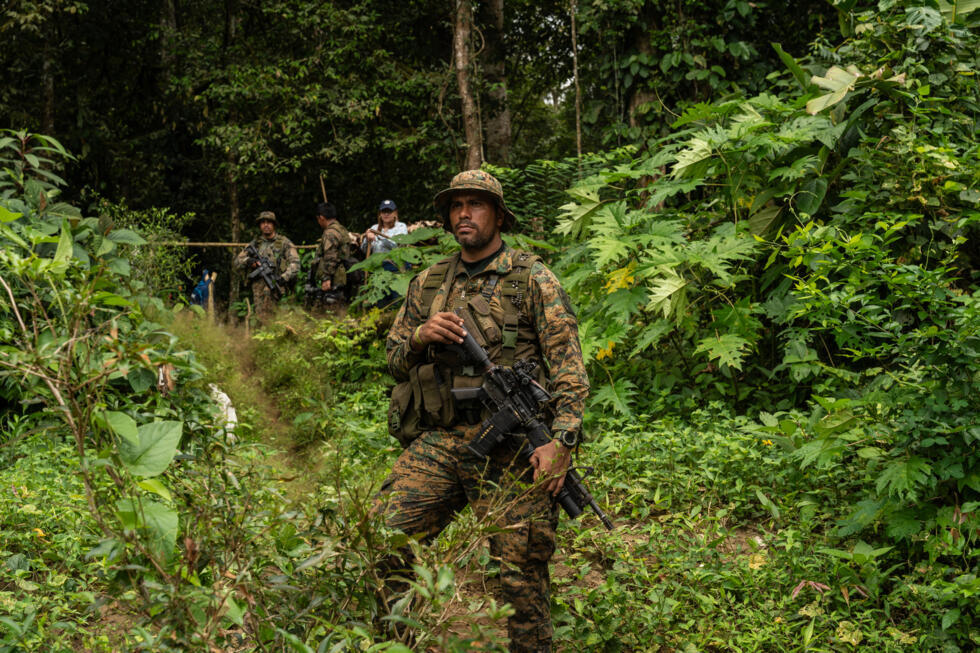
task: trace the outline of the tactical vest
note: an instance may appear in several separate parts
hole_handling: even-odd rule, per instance
[[[280,275],[284,274],[288,265],[285,258],[287,248],[285,235],[280,234],[276,234],[274,238],[270,240],[260,236],[254,239],[251,243],[261,255],[271,259],[276,273]],[[262,282],[260,279],[254,283]]]
[[[316,252],[317,259],[322,259],[326,251],[325,246],[328,234],[333,234],[340,244],[337,249],[338,264],[333,274],[330,278],[335,290],[346,286],[348,278],[347,270],[352,264],[350,256],[351,249],[349,233],[338,221],[334,220],[327,227],[321,236]],[[320,275],[320,268],[316,273]]]
[[[453,399],[450,389],[479,387],[483,381],[482,374],[466,361],[460,360],[457,354],[438,346],[430,346],[426,362],[414,366],[409,373],[409,380],[394,387],[389,414],[389,430],[405,447],[422,432],[435,427],[445,428],[478,423],[487,416],[478,402],[460,402]],[[548,378],[543,368],[539,342],[532,315],[525,308],[531,268],[541,257],[518,250],[513,252],[513,266],[505,276],[486,271],[479,273],[486,279],[480,292],[464,297],[463,303],[478,331],[471,335],[486,350],[491,361],[498,365],[510,366],[517,360],[530,358],[538,363],[538,380],[545,386]],[[445,310],[461,308],[458,298],[449,296],[460,264],[459,254],[432,265],[421,289],[421,306],[428,306],[428,317]],[[494,290],[500,286],[499,302],[494,301]]]
[[[336,232],[337,236],[341,243],[339,250],[340,257],[343,259],[350,257],[351,253],[351,249],[349,232],[345,227],[335,220],[328,226],[326,231],[332,231]],[[322,248],[322,240],[321,242],[321,250]],[[322,251],[319,253],[322,255]]]

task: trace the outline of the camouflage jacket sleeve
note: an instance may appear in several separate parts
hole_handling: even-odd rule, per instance
[[[246,253],[246,249],[244,247],[238,254],[234,260],[234,267],[241,269],[244,269],[246,265],[248,257]],[[251,243],[254,244],[254,241]]]
[[[281,265],[285,269],[280,273],[284,281],[290,281],[296,277],[300,270],[300,258],[296,247],[289,239],[285,239],[283,254],[281,258]]]
[[[532,266],[529,287],[528,306],[539,338],[542,354],[549,371],[554,399],[555,419],[551,428],[556,434],[563,431],[576,434],[581,440],[581,426],[585,401],[589,392],[589,383],[579,340],[577,320],[566,293],[553,273],[539,261]]]
[[[341,235],[338,230],[327,228],[322,234],[318,250],[319,254],[319,259],[316,277],[317,281],[332,280],[337,269],[342,264]]]
[[[428,272],[424,271],[411,280],[405,300],[396,317],[389,332],[386,343],[387,357],[389,369],[396,381],[404,381],[408,379],[410,369],[424,359],[424,351],[417,352],[411,351],[410,340],[416,328],[428,319],[427,308],[422,306],[421,297],[421,289]]]

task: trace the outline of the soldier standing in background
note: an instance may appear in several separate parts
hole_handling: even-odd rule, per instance
[[[293,280],[300,270],[300,260],[296,247],[288,238],[276,232],[277,216],[271,211],[262,211],[255,220],[261,233],[250,242],[260,255],[268,259],[275,269],[280,287],[284,291],[284,286]],[[274,316],[279,298],[260,277],[252,280],[251,286],[256,314],[260,322],[266,323]],[[256,260],[250,263],[246,250],[242,250],[235,259],[235,266],[248,272],[260,265]]]
[[[316,252],[316,271],[315,280],[320,286],[324,304],[344,303],[345,299],[345,290],[347,279],[344,260],[350,257],[351,242],[349,232],[336,218],[336,210],[333,205],[324,202],[317,205],[317,221],[323,231]]]
[[[495,525],[500,528],[490,539],[491,554],[500,559],[500,594],[515,609],[507,624],[511,652],[550,653],[552,638],[548,565],[554,551],[557,514],[554,497],[562,487],[572,451],[578,445],[584,404],[589,388],[578,337],[577,321],[567,295],[552,272],[533,254],[512,249],[503,244],[500,233],[512,227],[517,218],[505,205],[500,183],[485,171],[471,170],[456,175],[449,188],[436,195],[434,202],[444,219],[443,227],[454,235],[462,251],[425,270],[412,280],[404,302],[387,337],[388,367],[397,382],[389,412],[389,430],[405,447],[383,485],[377,502],[388,526],[428,541],[438,535],[467,503],[482,518],[495,500],[505,500],[506,510]],[[553,390],[554,419],[549,423],[555,439],[534,450],[530,466],[520,454],[519,437],[498,446],[485,462],[466,448],[488,414],[477,400],[456,400],[447,388],[478,388],[484,377],[443,345],[460,343],[467,332],[457,310],[468,312],[478,333],[471,333],[495,364],[509,366],[519,359],[538,361],[539,379]],[[542,484],[527,491],[532,478]]]

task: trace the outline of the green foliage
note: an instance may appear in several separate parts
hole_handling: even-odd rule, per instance
[[[0,131],[0,199],[7,199],[24,194],[37,199],[41,193],[53,193],[65,182],[54,172],[60,168],[64,159],[73,159],[59,142],[52,137],[20,131],[4,129]]]
[[[143,210],[132,210],[123,203],[116,204],[102,198],[95,202],[92,210],[100,215],[100,224],[118,230],[126,229],[137,232],[148,242],[142,243],[128,242],[123,249],[132,265],[131,279],[143,293],[156,297],[165,297],[173,303],[183,303],[187,295],[185,291],[189,281],[194,277],[197,264],[193,256],[188,256],[187,248],[166,244],[185,240],[182,232],[196,217],[192,212],[178,215],[166,209],[154,208]]]
[[[684,412],[714,399],[740,411],[765,411],[761,430],[807,473],[847,470],[847,476],[832,479],[841,494],[806,499],[836,513],[836,535],[844,537],[878,531],[888,542],[875,556],[896,547],[919,559],[950,561],[947,542],[969,548],[971,536],[950,536],[950,513],[974,524],[980,464],[976,451],[978,325],[976,234],[978,219],[976,128],[978,39],[975,33],[947,23],[932,7],[901,9],[884,2],[891,11],[854,14],[854,36],[836,50],[820,47],[802,63],[776,48],[795,82],[778,92],[693,106],[672,125],[675,130],[630,164],[606,169],[572,187],[557,230],[569,244],[557,264],[580,311],[581,334],[594,379],[593,405],[626,414]],[[964,617],[954,585],[929,585],[947,611],[941,636],[965,641],[974,616]],[[849,582],[875,597],[888,580],[855,558],[856,573]],[[761,483],[754,496],[776,520],[786,511]],[[971,558],[951,571],[965,583],[977,571]],[[747,477],[741,469],[723,476],[728,480]]]

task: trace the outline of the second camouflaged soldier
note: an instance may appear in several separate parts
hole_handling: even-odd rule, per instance
[[[562,488],[572,449],[578,444],[584,404],[589,388],[578,337],[577,322],[567,296],[552,272],[535,255],[505,247],[500,234],[514,225],[515,215],[505,206],[500,182],[480,169],[461,172],[433,201],[444,218],[444,228],[454,234],[462,252],[430,267],[413,279],[387,339],[388,364],[397,382],[389,411],[389,430],[405,446],[377,498],[388,526],[429,541],[444,529],[456,513],[469,503],[480,518],[494,505],[507,506],[494,523],[501,529],[490,538],[491,554],[500,559],[500,594],[515,609],[507,624],[511,651],[540,653],[552,650],[548,563],[554,552],[557,511],[552,497]],[[487,413],[477,401],[457,401],[448,390],[478,387],[484,378],[444,346],[461,342],[466,332],[456,310],[467,311],[480,332],[472,334],[495,364],[509,366],[523,358],[539,362],[539,380],[549,385],[554,397],[553,441],[534,450],[529,467],[516,438],[494,450],[485,462],[466,449]],[[528,491],[532,478],[541,485]]]
[[[256,248],[259,254],[271,262],[277,274],[281,290],[285,290],[284,286],[293,280],[300,270],[300,259],[296,248],[290,240],[276,231],[277,220],[273,211],[262,211],[255,220],[261,233],[249,243]],[[261,278],[252,279],[251,287],[256,314],[260,322],[268,322],[274,314],[279,299]],[[235,266],[248,272],[257,267],[258,263],[254,261],[249,266],[249,258],[246,250],[242,250],[235,259]]]
[[[317,207],[317,221],[323,231],[316,252],[317,265],[315,278],[320,287],[324,304],[344,303],[347,278],[344,260],[350,257],[351,242],[348,230],[337,220],[335,207],[328,203],[319,203]]]

